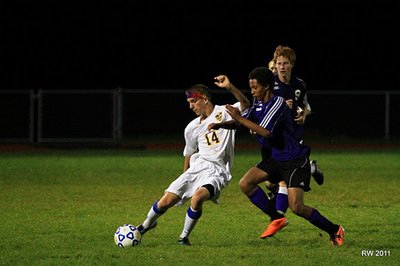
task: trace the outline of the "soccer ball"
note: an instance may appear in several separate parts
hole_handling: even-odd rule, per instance
[[[139,245],[141,241],[141,235],[139,231],[136,227],[131,224],[124,224],[117,229],[114,235],[114,241],[117,246],[121,248],[129,247],[133,247]]]

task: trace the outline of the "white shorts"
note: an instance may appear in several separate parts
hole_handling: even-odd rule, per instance
[[[220,191],[226,186],[227,186],[232,177],[230,173],[223,167],[218,164],[207,161],[198,158],[195,162],[191,162],[190,168],[181,175],[174,181],[170,185],[165,191],[176,194],[181,198],[176,205],[179,206],[183,205],[188,199],[192,197],[197,189],[207,184],[213,185],[214,189],[214,196],[210,199],[215,203],[219,203],[219,199]]]

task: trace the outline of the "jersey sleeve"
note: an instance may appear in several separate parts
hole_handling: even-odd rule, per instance
[[[185,129],[184,134],[185,142],[185,146],[183,152],[183,156],[190,156],[194,154],[197,150],[198,146],[197,147],[197,142],[193,135],[193,123],[189,123],[187,127]]]
[[[282,97],[278,96],[273,98],[267,112],[265,114],[260,124],[259,125],[265,128],[271,132],[273,132],[274,127],[284,111],[288,108],[286,103],[284,99]]]

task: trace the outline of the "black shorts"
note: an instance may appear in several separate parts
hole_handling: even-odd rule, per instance
[[[284,162],[276,162],[279,169],[280,175],[286,183],[288,188],[293,187],[297,187],[301,188],[306,192],[311,190],[310,185],[310,175],[311,177],[310,163],[308,157],[303,157],[298,159]]]
[[[283,180],[280,174],[279,167],[278,169],[278,164],[273,160],[270,158],[263,158],[263,160],[255,166],[258,168],[262,170],[268,174],[268,176],[267,180],[271,182],[272,183],[276,184]]]

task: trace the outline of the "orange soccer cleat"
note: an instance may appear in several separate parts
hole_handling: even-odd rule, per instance
[[[264,239],[268,237],[270,237],[277,233],[280,230],[285,227],[288,223],[288,222],[287,218],[283,217],[272,221],[268,226],[266,230],[261,234],[260,238]]]
[[[344,243],[344,239],[345,231],[343,227],[339,225],[339,228],[336,234],[331,235],[331,241],[332,245],[342,246]]]

